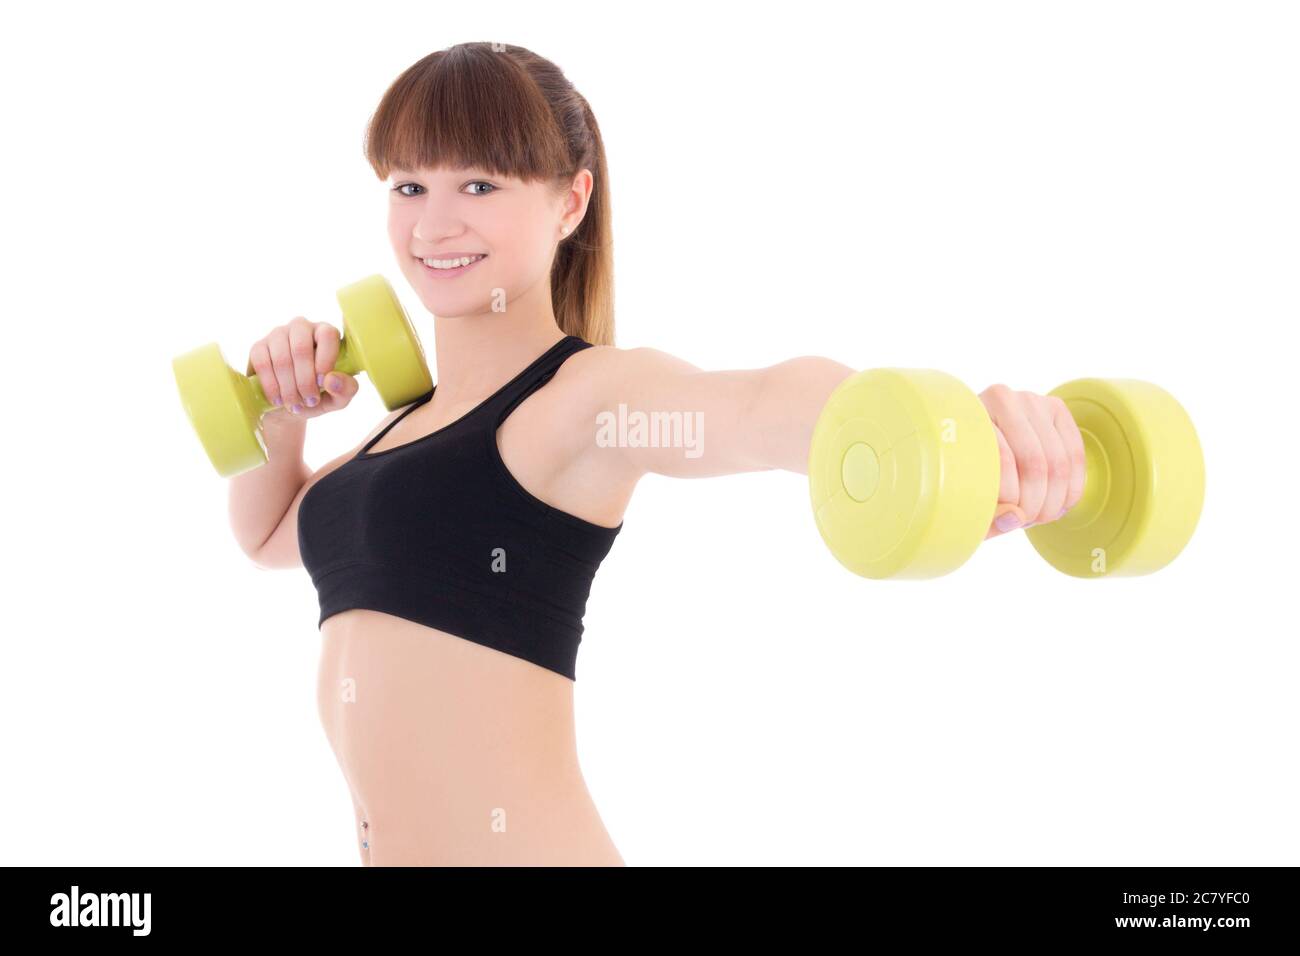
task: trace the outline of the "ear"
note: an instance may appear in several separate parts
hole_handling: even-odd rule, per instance
[[[568,234],[575,232],[585,215],[594,186],[594,178],[589,169],[582,168],[575,176],[563,201],[562,216],[564,223],[570,227]]]

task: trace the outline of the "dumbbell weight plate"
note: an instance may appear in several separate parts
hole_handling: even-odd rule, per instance
[[[432,386],[432,380],[422,346],[409,317],[391,286],[382,274],[374,274],[340,289],[336,296],[342,312],[343,339],[349,353],[349,366],[366,370],[386,409],[391,411],[426,393]]]
[[[264,395],[250,386],[249,378],[239,374],[224,360],[218,344],[214,342],[186,352],[173,360],[173,371],[182,405],[208,457],[222,477],[229,477],[262,465],[267,461],[267,452],[258,424],[266,406]]]
[[[1068,382],[1049,393],[1063,398],[1084,439],[1087,470],[1084,497],[1064,518],[1025,530],[1035,549],[1056,568],[1077,578],[1148,574],[1165,566],[1181,552],[1195,530],[1202,509],[1205,479],[1203,453],[1191,419],[1172,395],[1157,386],[1140,380],[1085,378]]]
[[[930,578],[948,573],[968,559],[984,540],[996,509],[1000,475],[999,452],[991,421],[979,398],[956,378],[936,370],[887,368],[866,370],[848,378],[831,394],[814,427],[808,469],[811,499],[818,530],[836,559],[853,572],[868,578]]]

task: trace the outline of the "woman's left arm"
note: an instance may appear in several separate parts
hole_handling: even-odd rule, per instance
[[[824,357],[804,356],[754,370],[703,371],[683,360],[651,348],[617,350],[605,395],[614,397],[598,417],[597,440],[606,447],[619,447],[627,467],[637,474],[653,473],[677,477],[703,477],[780,468],[805,475],[813,428],[833,389],[858,370]],[[1001,480],[995,520],[1011,512],[1020,523],[991,526],[988,537],[1031,524],[1054,521],[1081,500],[1086,466],[1082,438],[1070,413],[1060,398],[1013,390],[999,383],[978,394],[994,426],[1001,458]]]
[[[826,358],[801,356],[766,368],[747,370],[703,371],[685,361],[653,348],[621,349],[611,371],[603,441],[615,441],[635,471],[688,478],[777,469],[805,473],[813,426],[833,389],[856,370]]]

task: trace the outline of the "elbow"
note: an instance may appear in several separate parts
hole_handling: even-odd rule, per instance
[[[245,555],[257,569],[267,571],[280,569],[287,566],[282,561],[277,559],[271,550],[264,545],[249,549],[244,549]]]
[[[259,550],[254,550],[250,551],[245,551],[245,555],[254,566],[256,568],[260,570],[273,570],[273,566],[264,558]]]
[[[252,563],[260,570],[270,571],[275,570],[285,570],[297,568],[302,566],[300,561],[282,557],[276,557],[264,552],[260,552],[250,556]]]

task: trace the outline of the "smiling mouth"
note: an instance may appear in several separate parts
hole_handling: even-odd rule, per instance
[[[478,254],[471,256],[465,256],[454,259],[439,259],[433,258],[427,259],[416,257],[416,261],[420,263],[424,268],[433,273],[445,275],[453,275],[462,272],[486,258],[486,254]]]

